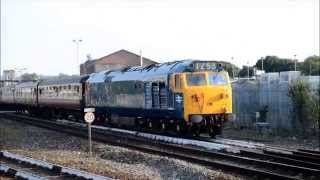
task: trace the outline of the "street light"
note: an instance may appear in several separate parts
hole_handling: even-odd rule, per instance
[[[231,57],[231,62],[232,72],[232,76],[234,80],[234,67],[233,65],[234,61],[233,63],[234,57]]]
[[[294,58],[294,64],[295,62],[294,66],[296,72],[297,69],[297,62],[296,57],[297,55],[295,53]]]
[[[1,62],[2,64],[1,59],[0,57],[0,82],[2,79],[2,74],[1,70],[2,72],[2,68],[1,65],[2,65]]]
[[[80,66],[79,53],[79,46],[80,42],[84,41],[81,39],[74,39],[73,41],[76,45],[76,51],[77,55],[76,53],[77,59],[77,68],[79,71],[78,71],[80,75]]]
[[[249,61],[247,61],[247,71],[248,81],[250,78],[250,72],[249,65]]]
[[[262,68],[261,67],[262,72],[264,69],[263,64],[264,66],[263,61],[263,57],[261,57],[261,62]]]
[[[143,63],[142,50],[140,50],[140,66],[143,67]]]

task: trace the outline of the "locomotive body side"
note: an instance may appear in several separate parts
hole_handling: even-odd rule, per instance
[[[160,100],[160,93],[158,93],[158,97],[152,97],[152,91],[161,92],[166,95],[168,91],[168,75],[166,71],[148,72],[150,73],[142,72],[144,68],[134,67],[140,70],[134,69],[124,71],[117,71],[109,72],[107,71],[91,75],[86,84],[86,107],[92,107],[96,108],[96,115],[98,119],[102,119],[104,121],[111,121],[112,118],[114,122],[120,124],[124,123],[118,117],[120,116],[127,120],[131,117],[131,121],[127,123],[134,126],[134,119],[139,118],[159,120],[159,118],[174,118],[172,109],[169,108],[167,102],[168,100],[166,96]],[[151,101],[158,98],[158,102]]]
[[[108,71],[92,74],[86,83],[85,107],[94,107],[96,110],[96,116],[98,120],[119,125],[126,124],[138,126],[159,127],[164,128],[172,126],[179,131],[185,129],[196,127],[196,133],[200,133],[203,128],[206,131],[217,131],[227,119],[227,115],[231,113],[232,109],[231,90],[228,74],[224,71],[202,70],[193,70],[197,64],[192,61],[178,61],[175,62],[153,65],[146,67],[135,67],[114,71]],[[201,74],[205,83],[198,85],[189,84],[188,77]],[[224,83],[216,82],[216,78]],[[179,80],[179,88],[177,85]]]

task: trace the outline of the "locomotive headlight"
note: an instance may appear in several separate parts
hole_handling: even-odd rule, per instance
[[[190,119],[192,123],[199,123],[203,120],[203,116],[201,115],[191,115]]]

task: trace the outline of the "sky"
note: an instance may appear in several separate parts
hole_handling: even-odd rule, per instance
[[[76,39],[84,40],[79,44],[79,52],[80,62],[85,62],[89,53],[93,59],[101,57],[121,49],[125,49],[138,54],[141,49],[143,56],[159,62],[165,62],[190,58],[195,59],[231,61],[240,67],[247,64],[253,65],[258,58],[270,55],[274,55],[285,58],[293,58],[296,53],[298,61],[312,55],[319,55],[319,0],[181,0],[1,0],[1,59],[2,69],[15,69],[21,73],[35,73],[45,75],[56,75],[60,73],[75,74],[79,72],[77,57],[76,44],[71,40]]]

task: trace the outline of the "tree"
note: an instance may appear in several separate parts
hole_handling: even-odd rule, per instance
[[[239,67],[238,67],[235,65],[231,63],[225,63],[225,69],[228,73],[230,77],[234,78],[233,75],[233,73],[235,77],[236,77],[240,70]]]
[[[263,61],[263,68],[265,71],[266,72],[277,72],[286,71],[290,71],[294,70],[294,61],[291,59],[280,58],[276,56],[266,56],[266,57],[259,59],[254,66],[261,70],[262,68],[262,59]],[[297,68],[300,69],[300,63],[297,63]]]
[[[39,79],[39,76],[35,73],[25,73],[21,75],[21,81],[35,81]]]
[[[314,128],[316,129],[316,128],[318,124],[318,130],[319,146],[320,149],[320,90],[319,88],[316,92],[316,93],[313,94],[311,102],[311,115],[312,119],[314,119],[315,124]]]
[[[320,57],[315,55],[313,56],[307,57],[301,65],[301,70],[303,74],[308,75],[318,75],[319,77],[320,73]]]
[[[254,67],[243,66],[241,70],[239,71],[238,76],[241,77],[248,77],[248,67],[249,69],[249,75],[250,77],[254,75]]]
[[[308,129],[313,122],[311,121],[315,120],[312,116],[312,111],[311,113],[312,107],[312,100],[313,100],[309,84],[308,84],[300,80],[290,85],[289,88],[288,96],[289,96],[291,100],[293,105],[293,109],[295,117],[294,117],[299,123],[301,127],[302,132],[306,132],[305,131],[307,127]],[[298,124],[294,123],[295,126],[297,127]]]
[[[60,73],[58,74],[58,78],[60,78],[61,79],[70,77],[68,74]]]

